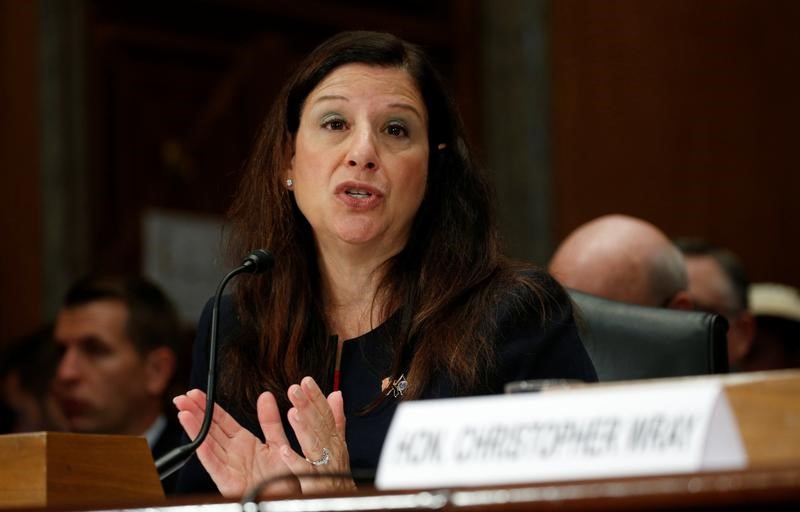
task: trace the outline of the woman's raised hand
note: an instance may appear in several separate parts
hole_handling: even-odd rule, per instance
[[[267,442],[263,443],[249,431],[241,426],[223,409],[216,404],[208,436],[197,450],[198,457],[224,497],[238,499],[255,486],[267,481],[292,473],[284,462],[283,447],[291,451],[281,423],[280,414],[274,396],[266,391],[258,399],[257,408],[259,422]],[[179,410],[178,419],[189,436],[194,439],[200,430],[205,409],[206,396],[204,392],[195,389],[176,397],[173,401]],[[296,478],[278,479],[262,491],[270,494],[297,493],[300,489]]]
[[[299,385],[292,385],[288,391],[288,396],[293,406],[288,412],[288,419],[295,433],[303,453],[303,457],[292,450],[288,443],[281,446],[280,453],[284,463],[299,479],[303,493],[314,493],[355,490],[356,486],[352,478],[342,476],[350,473],[349,457],[345,439],[345,417],[341,392],[333,392],[326,398],[312,377],[304,377]],[[332,478],[320,478],[326,474],[331,474]],[[311,478],[302,478],[310,474],[315,476]]]

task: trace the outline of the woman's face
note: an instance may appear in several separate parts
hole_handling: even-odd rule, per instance
[[[348,64],[335,69],[306,98],[294,144],[294,154],[286,177],[293,180],[292,186],[298,206],[312,227],[319,246],[323,248],[335,244],[345,243],[395,253],[400,251],[407,241],[414,216],[425,194],[429,152],[426,109],[422,97],[412,79],[404,69],[368,66],[363,64]]]

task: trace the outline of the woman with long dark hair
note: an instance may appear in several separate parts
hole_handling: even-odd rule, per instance
[[[595,371],[577,335],[570,300],[562,288],[540,268],[512,263],[502,256],[494,222],[491,188],[466,145],[459,116],[436,70],[418,47],[385,33],[349,32],[332,37],[312,52],[286,84],[265,121],[231,212],[231,252],[238,257],[262,246],[273,252],[277,264],[270,274],[242,279],[224,317],[236,319],[223,326],[219,403],[210,434],[197,455],[216,486],[226,496],[239,496],[258,482],[284,474],[295,475],[273,490],[310,492],[353,488],[352,478],[302,478],[306,473],[339,474],[358,468],[374,469],[393,413],[399,400],[499,393],[506,382],[525,379],[562,378],[596,381]],[[175,399],[181,423],[191,436],[197,434],[204,409],[204,393],[194,390]],[[209,307],[199,325],[192,385],[200,387],[205,380]],[[205,490],[197,462],[182,471],[182,490]]]

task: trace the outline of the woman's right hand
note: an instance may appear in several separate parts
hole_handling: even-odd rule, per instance
[[[213,417],[208,436],[198,448],[197,456],[224,497],[238,499],[255,486],[271,479],[286,476],[261,490],[271,494],[300,493],[300,485],[280,456],[281,446],[289,446],[281,421],[277,404],[273,395],[266,391],[259,397],[257,405],[258,419],[267,442],[263,443],[249,431],[241,426],[224,409],[215,404]],[[205,410],[206,394],[200,390],[194,389],[183,395],[176,396],[173,401],[179,410],[178,419],[190,438],[194,439],[200,430]]]

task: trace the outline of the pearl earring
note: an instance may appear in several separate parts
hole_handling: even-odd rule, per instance
[[[286,179],[286,185],[289,189],[290,188],[293,186],[293,180],[291,178],[287,178],[289,179]]]

